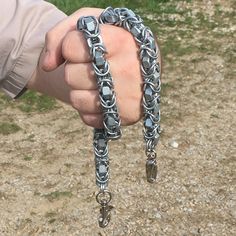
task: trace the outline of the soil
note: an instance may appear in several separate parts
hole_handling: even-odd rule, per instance
[[[124,235],[141,236],[231,236],[236,235],[236,150],[235,142],[236,126],[236,115],[235,50],[236,46],[235,37],[236,25],[233,1],[202,1],[186,2],[180,1],[178,5],[179,9],[191,10],[191,19],[198,19],[199,13],[206,17],[207,21],[202,22],[201,28],[197,28],[197,24],[166,28],[170,33],[159,36],[160,45],[164,47],[171,36],[185,51],[173,47],[163,60],[164,64],[162,99],[162,134],[157,149],[159,174],[157,182],[153,184],[147,183],[145,177],[145,156],[141,122],[133,126],[123,128],[123,138],[110,144],[110,164],[111,176],[109,188],[113,194],[112,204],[114,207],[110,224],[106,229],[99,229],[97,222],[99,207],[95,200],[95,195],[98,190],[95,184],[94,169],[94,158],[92,146],[92,129],[83,124],[76,111],[68,106],[58,103],[58,108],[45,113],[36,112],[26,113],[13,106],[7,107],[1,114],[1,121],[13,120],[21,129],[17,132],[7,135],[0,134],[0,236],[21,235],[38,235],[42,236],[59,235],[120,236]],[[173,14],[172,19],[181,21],[182,16]],[[212,28],[205,25],[213,22],[219,24]],[[156,19],[151,14],[149,18]]]

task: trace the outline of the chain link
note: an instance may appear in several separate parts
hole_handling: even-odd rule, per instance
[[[103,110],[103,121],[105,132],[107,139],[116,139],[121,136],[120,125],[120,120],[116,104],[116,100],[112,78],[110,72],[110,67],[105,57],[106,50],[101,38],[100,33],[98,20],[92,16],[84,17],[79,19],[77,25],[77,29],[83,32],[87,42],[90,52],[92,59],[92,64],[96,75],[100,99]]]
[[[129,31],[133,36],[139,46],[139,56],[141,63],[141,67],[142,75],[144,83],[143,90],[143,94],[144,122],[143,120],[144,127],[143,131],[144,135],[144,139],[146,143],[146,150],[147,160],[146,164],[147,180],[153,183],[156,178],[157,172],[156,155],[155,148],[158,142],[160,134],[160,93],[161,87],[160,72],[160,64],[158,54],[158,48],[155,42],[154,36],[151,30],[143,24],[143,22],[140,16],[136,15],[133,11],[126,8],[117,8],[107,7],[100,16],[99,21],[102,24],[110,24],[120,26]]]
[[[113,207],[109,204],[112,198],[111,193],[107,190],[109,177],[109,168],[108,141],[111,139],[118,139],[121,135],[120,124],[120,120],[116,103],[116,98],[114,90],[112,78],[110,72],[110,67],[105,57],[106,50],[101,37],[99,27],[99,23],[104,24],[110,24],[122,27],[129,31],[133,35],[135,40],[139,46],[139,56],[141,63],[141,69],[143,80],[143,98],[144,118],[143,123],[144,127],[143,131],[146,148],[145,152],[147,157],[146,166],[147,180],[151,183],[155,181],[157,174],[157,164],[155,148],[158,142],[160,134],[160,91],[161,87],[160,74],[160,64],[158,56],[158,48],[155,42],[154,36],[150,29],[144,25],[142,19],[132,11],[126,8],[117,8],[107,7],[99,17],[99,22],[94,16],[82,17],[77,21],[77,29],[83,32],[87,42],[92,60],[93,69],[96,75],[100,99],[103,111],[103,129],[94,129],[94,139],[93,143],[95,156],[95,162],[96,184],[101,188],[96,197],[97,202],[101,205],[100,211],[99,222],[99,227],[106,227],[110,220],[110,211]]]
[[[106,50],[103,44],[102,39],[100,35],[99,24],[97,19],[93,16],[89,16],[80,18],[77,23],[77,30],[82,31],[86,39],[92,59],[92,63],[94,71],[96,75],[97,82],[100,100],[103,111],[103,121],[104,129],[94,129],[94,139],[93,143],[95,156],[95,167],[96,183],[100,190],[96,197],[97,202],[101,205],[99,218],[98,219],[99,226],[103,228],[107,226],[110,220],[110,211],[113,207],[109,204],[112,198],[111,193],[107,190],[109,177],[109,167],[108,144],[108,140],[112,139],[116,139],[121,136],[120,125],[120,120],[116,104],[116,100],[112,78],[110,72],[110,67],[105,57]],[[107,195],[109,199],[105,198]]]

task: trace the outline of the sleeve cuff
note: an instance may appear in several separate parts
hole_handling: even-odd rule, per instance
[[[11,53],[10,58],[13,63],[12,63],[11,67],[1,81],[0,78],[0,88],[4,93],[12,98],[16,98],[22,91],[26,86],[28,82],[31,78],[37,67],[39,58],[45,44],[45,37],[46,33],[60,21],[63,20],[66,16],[63,12],[58,9],[53,5],[44,1],[31,1],[30,4],[27,4],[22,1],[22,7],[18,7],[19,15],[12,24],[13,30],[15,26],[17,32],[15,37],[16,41]]]
[[[42,52],[42,45],[41,48],[36,49],[32,50],[25,48],[23,52],[16,62],[13,69],[5,78],[2,82],[1,88],[4,93],[12,98],[16,98],[16,97],[25,87],[30,79],[31,79],[37,65],[38,61],[38,56],[35,55],[35,50]],[[28,69],[24,68],[27,67]]]

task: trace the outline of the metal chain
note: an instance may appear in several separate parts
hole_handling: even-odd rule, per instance
[[[110,72],[110,67],[107,61],[104,56],[106,52],[105,46],[103,44],[102,39],[100,35],[99,24],[97,19],[91,15],[87,17],[83,17],[79,19],[77,25],[77,29],[83,32],[87,42],[92,58],[92,64],[96,75],[100,99],[103,111],[103,123],[106,135],[108,139],[118,139],[121,135],[120,124],[120,120],[116,103],[116,98],[112,78]]]
[[[108,140],[112,139],[116,139],[121,136],[120,125],[120,120],[116,103],[116,98],[114,90],[112,78],[110,72],[110,67],[107,61],[104,56],[106,51],[101,38],[100,33],[98,20],[94,16],[89,16],[80,18],[77,23],[77,29],[83,32],[87,42],[93,62],[92,63],[96,76],[98,87],[99,95],[103,111],[103,121],[104,129],[94,129],[94,142],[93,142],[95,157],[95,165],[96,183],[100,190],[96,197],[97,201],[101,206],[99,219],[99,223],[100,227],[106,227],[110,220],[110,210],[113,208],[109,204],[112,198],[111,194],[107,189],[109,177],[109,168],[108,145]]]
[[[94,141],[93,143],[95,156],[96,184],[101,188],[96,197],[97,202],[101,205],[100,211],[99,222],[99,227],[106,227],[110,220],[110,212],[113,207],[109,204],[112,198],[111,194],[107,189],[109,177],[109,168],[108,141],[111,139],[116,139],[121,136],[120,125],[120,120],[116,103],[116,99],[109,65],[105,58],[106,50],[104,46],[100,35],[99,24],[110,24],[120,26],[129,31],[134,37],[140,48],[139,54],[141,62],[141,69],[144,82],[143,90],[144,126],[143,132],[146,145],[146,154],[147,158],[146,165],[147,180],[151,183],[155,181],[157,174],[157,165],[155,148],[159,139],[160,133],[160,91],[161,87],[160,76],[160,65],[158,55],[158,51],[153,34],[149,28],[143,25],[142,19],[132,11],[126,8],[115,8],[107,7],[99,17],[99,22],[94,16],[83,17],[78,20],[77,29],[83,32],[87,42],[93,62],[92,62],[97,81],[100,99],[103,111],[103,119],[104,129],[94,129]]]
[[[99,17],[99,22],[102,24],[110,24],[120,26],[129,31],[133,36],[140,48],[139,52],[139,56],[141,61],[141,67],[142,75],[144,83],[143,90],[144,94],[143,97],[144,119],[144,129],[143,131],[144,135],[144,139],[146,143],[146,157],[147,155],[146,167],[147,181],[152,183],[156,180],[157,172],[157,165],[155,148],[158,142],[160,134],[160,92],[161,88],[160,73],[160,64],[158,54],[158,48],[155,42],[154,36],[150,29],[144,25],[142,20],[140,16],[136,15],[133,11],[126,8],[117,8],[107,7]]]

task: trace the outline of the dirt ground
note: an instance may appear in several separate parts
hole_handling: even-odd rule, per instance
[[[185,10],[192,20],[191,26],[185,23],[178,27],[164,28],[169,32],[158,37],[164,50],[169,50],[164,61],[162,100],[162,136],[157,149],[159,172],[158,181],[154,184],[147,184],[145,177],[145,157],[141,123],[123,129],[123,139],[110,143],[111,175],[109,187],[113,194],[113,209],[111,224],[105,229],[100,229],[97,224],[98,206],[95,200],[95,194],[98,190],[95,184],[92,142],[92,129],[83,125],[76,111],[65,105],[58,103],[58,108],[46,113],[32,112],[26,113],[13,106],[7,106],[1,112],[0,121],[14,121],[21,129],[17,132],[9,134],[0,134],[0,236],[18,235],[23,236],[34,235],[47,236],[51,235],[114,236],[130,235],[135,236],[236,236],[236,150],[235,146],[236,124],[235,112],[236,108],[235,51],[236,47],[235,36],[236,27],[235,10],[232,1],[195,1],[190,3],[180,2],[177,7]],[[181,21],[183,15],[168,15],[172,21]],[[147,15],[152,20],[156,20],[156,15]],[[172,38],[176,44],[171,43]]]

